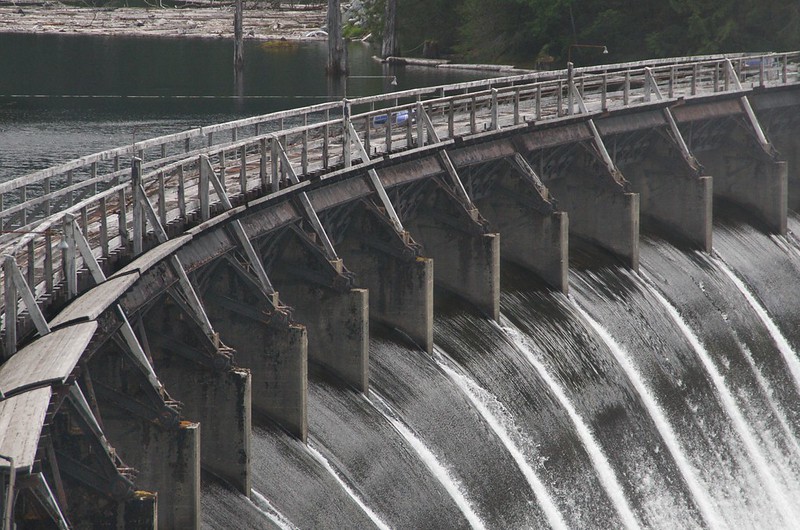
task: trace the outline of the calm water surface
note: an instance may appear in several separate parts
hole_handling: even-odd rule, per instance
[[[245,55],[246,64],[241,85],[236,85],[232,68],[232,42],[220,40],[115,38],[76,36],[2,34],[0,42],[0,182],[72,159],[146,138],[229,120],[338,99],[344,94],[344,85],[329,82],[325,75],[326,48],[323,42],[295,44],[246,42]],[[481,72],[453,71],[409,67],[390,70],[372,60],[373,50],[360,43],[352,43],[349,50],[351,76],[397,75],[398,87],[390,86],[387,79],[350,78],[347,88],[348,97],[477,79],[487,75]]]

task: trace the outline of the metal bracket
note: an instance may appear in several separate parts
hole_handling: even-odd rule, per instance
[[[19,294],[30,315],[33,322],[40,336],[44,336],[50,333],[50,329],[44,316],[36,303],[35,298],[23,275],[19,269],[14,257],[10,255],[5,255],[3,263],[3,268],[6,278],[10,277],[14,286],[9,292],[7,291],[6,307],[12,306],[17,307],[17,301],[16,296]],[[10,323],[16,324],[16,315],[14,315],[14,321],[7,320],[7,328]]]
[[[246,255],[265,294],[271,299],[273,294],[276,292],[268,277],[261,260],[255,250],[240,221],[236,218],[231,224],[235,235]],[[232,209],[232,204],[227,193],[211,168],[210,160],[204,154],[201,158],[201,164],[207,166],[207,174],[209,179],[223,204],[226,209]]]
[[[401,221],[394,208],[382,183],[376,170],[371,168],[368,173],[370,181],[386,211],[396,231],[401,234],[405,231]],[[350,130],[351,137],[356,139],[355,143],[363,162],[369,161],[369,155],[364,146],[359,136],[357,135],[352,123],[348,122],[348,126]]]
[[[740,103],[755,134],[757,140],[763,151],[772,158],[777,158],[777,152],[766,136],[756,116],[748,97],[745,95],[740,98]],[[730,59],[726,59],[725,62],[727,72],[736,87],[740,92],[743,88]]]
[[[297,196],[307,218],[320,240],[325,251],[327,259],[332,262],[340,260],[319,218],[310,201],[306,192],[302,192]],[[278,141],[279,154],[283,164],[286,168],[289,179],[293,184],[299,184],[299,179],[296,174],[281,143]]]

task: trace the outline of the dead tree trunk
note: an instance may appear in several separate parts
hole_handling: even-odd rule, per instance
[[[397,7],[396,0],[387,0],[386,3],[384,32],[382,44],[381,57],[385,58],[399,55],[396,33],[396,13]]]
[[[342,35],[342,20],[340,6],[340,0],[328,0],[327,22],[328,32],[328,60],[326,70],[329,75],[340,75],[347,73],[347,61],[345,44]]]
[[[243,69],[244,58],[243,60],[243,0],[235,0],[234,27],[234,68],[235,72],[241,72]]]

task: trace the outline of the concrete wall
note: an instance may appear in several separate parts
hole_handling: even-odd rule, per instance
[[[148,422],[128,418],[104,419],[105,431],[118,434],[113,437],[113,444],[126,464],[133,466],[137,471],[136,484],[138,488],[158,493],[158,526],[164,528],[200,528],[200,424],[182,421],[176,429],[163,429]]]
[[[661,232],[672,238],[673,241],[708,251],[712,249],[713,200],[713,177],[698,175],[667,140],[662,140],[645,152],[643,160],[619,166],[630,183],[631,190],[640,194],[640,213],[656,222],[662,228]]]
[[[427,198],[427,204],[418,208],[414,217],[402,220],[416,242],[421,244],[425,255],[433,258],[436,265],[434,280],[440,286],[457,294],[475,306],[490,318],[498,319],[499,315],[500,269],[500,235],[495,233],[483,233],[484,227],[474,221],[457,201],[445,193],[437,192]]]
[[[730,142],[717,149],[695,153],[709,174],[714,175],[714,195],[743,206],[771,232],[785,234],[787,229],[788,185],[788,167],[785,161],[772,160],[756,145],[749,147],[738,142]]]
[[[565,210],[569,214],[570,232],[599,245],[622,258],[629,267],[638,271],[639,253],[639,194],[626,192],[622,187],[609,182],[611,177],[578,172],[547,182],[548,187],[558,200],[559,208]]]
[[[364,393],[368,390],[369,338],[369,298],[367,289],[353,289],[341,292],[308,282],[294,281],[285,283],[279,286],[282,296],[293,305],[295,319],[304,323],[308,331],[308,361],[316,364]]]
[[[305,442],[307,435],[307,332],[304,326],[290,321],[285,315],[276,315],[264,295],[247,279],[229,265],[223,264],[214,271],[213,277],[202,297],[208,316],[224,343],[236,350],[235,363],[250,370],[252,379],[252,409],[257,416],[265,416],[279,424],[293,435]]]
[[[370,318],[399,330],[407,335],[419,347],[430,353],[433,347],[433,259],[417,256],[416,248],[396,231],[380,214],[364,208],[352,213],[352,220],[347,231],[336,244],[338,254],[356,275],[356,284],[369,290],[369,312]]]
[[[368,288],[369,294],[369,314],[372,319],[398,329],[409,336],[412,341],[425,351],[432,352],[433,342],[433,306],[434,262],[431,258],[417,257],[409,261],[403,260],[367,246],[357,248],[341,246],[340,254],[356,273],[358,285]]]
[[[515,263],[533,272],[552,287],[566,293],[568,289],[568,236],[569,220],[566,212],[542,211],[543,198],[537,196],[535,190],[528,189],[523,177],[516,176],[502,178],[492,189],[490,195],[475,202],[481,213],[502,236],[500,246],[502,258]],[[516,179],[514,183],[508,181],[512,178]]]
[[[182,402],[181,416],[200,422],[202,426],[202,449],[201,456],[203,468],[226,480],[241,493],[249,497],[251,485],[250,467],[251,449],[251,384],[250,373],[247,369],[236,368],[215,372],[187,361],[172,363],[169,369],[158,367],[158,374],[173,398]]]

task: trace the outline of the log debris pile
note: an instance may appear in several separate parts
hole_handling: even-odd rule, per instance
[[[27,5],[0,2],[0,33],[50,33],[116,36],[225,38],[233,38],[233,26],[234,10],[232,5],[226,5],[200,8],[196,7],[172,8],[165,7],[143,8],[105,8],[71,7],[59,4]],[[278,9],[263,7],[251,8],[252,3],[244,12],[244,38],[260,40],[321,40],[326,37],[313,34],[325,24],[325,8],[310,9],[299,6],[296,10],[288,6]]]

